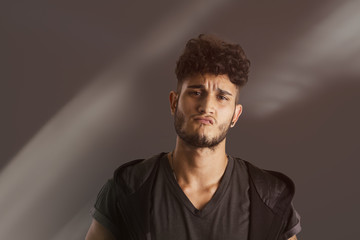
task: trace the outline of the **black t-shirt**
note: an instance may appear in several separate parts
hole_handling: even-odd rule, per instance
[[[151,215],[152,223],[151,233],[153,238],[161,240],[170,239],[234,239],[247,239],[249,220],[249,197],[248,192],[249,188],[247,172],[245,169],[245,164],[242,162],[238,163],[244,165],[240,168],[241,172],[234,171],[234,160],[229,158],[228,164],[219,184],[218,188],[209,202],[200,210],[196,209],[184,193],[176,181],[166,157],[162,158],[160,167],[154,190],[154,194],[153,211]]]
[[[249,199],[249,181],[247,167],[243,160],[228,158],[228,164],[219,184],[218,188],[209,202],[200,210],[196,209],[177,183],[172,171],[166,153],[161,159],[159,170],[153,186],[153,195],[151,213],[151,239],[161,240],[170,239],[174,240],[203,239],[211,240],[212,239],[240,239],[244,240],[248,238],[250,200]],[[98,196],[93,213],[93,217],[104,226],[115,234],[125,226],[119,226],[121,215],[116,206],[115,184],[113,180],[109,180],[103,187]],[[285,240],[301,231],[300,218],[293,207],[292,212],[288,220],[286,229],[283,233]]]

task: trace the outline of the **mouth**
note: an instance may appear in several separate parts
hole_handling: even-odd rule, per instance
[[[202,124],[209,125],[213,125],[214,121],[212,118],[208,117],[195,117],[194,120]]]

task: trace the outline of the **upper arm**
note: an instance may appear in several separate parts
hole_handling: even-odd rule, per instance
[[[294,236],[293,236],[287,240],[297,240],[297,238],[295,234]]]
[[[86,240],[115,240],[115,238],[113,234],[107,229],[97,221],[94,218],[93,220],[88,231],[86,236]]]

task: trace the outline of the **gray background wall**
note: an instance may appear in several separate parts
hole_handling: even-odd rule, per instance
[[[360,2],[347,0],[297,1],[127,1],[5,1],[0,2],[0,94],[1,98],[0,147],[0,240],[32,239],[41,240],[83,239],[91,221],[89,211],[101,186],[117,166],[131,159],[147,157],[162,151],[171,151],[174,146],[175,135],[168,105],[168,92],[175,87],[176,81],[174,73],[175,62],[188,39],[202,33],[211,33],[242,45],[252,63],[250,79],[241,96],[244,112],[236,128],[231,131],[228,140],[228,153],[239,156],[264,168],[281,171],[290,176],[296,183],[297,191],[294,203],[302,218],[303,230],[298,239],[350,239],[359,236],[358,222],[360,193],[359,188],[359,132],[360,48]]]

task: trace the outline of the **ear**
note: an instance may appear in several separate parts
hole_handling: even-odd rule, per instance
[[[241,104],[237,104],[236,106],[234,115],[232,120],[231,127],[234,127],[236,123],[238,120],[238,119],[242,112],[243,108]]]
[[[170,106],[171,114],[173,115],[175,114],[176,106],[177,108],[178,99],[178,95],[175,91],[171,91],[169,95]]]

